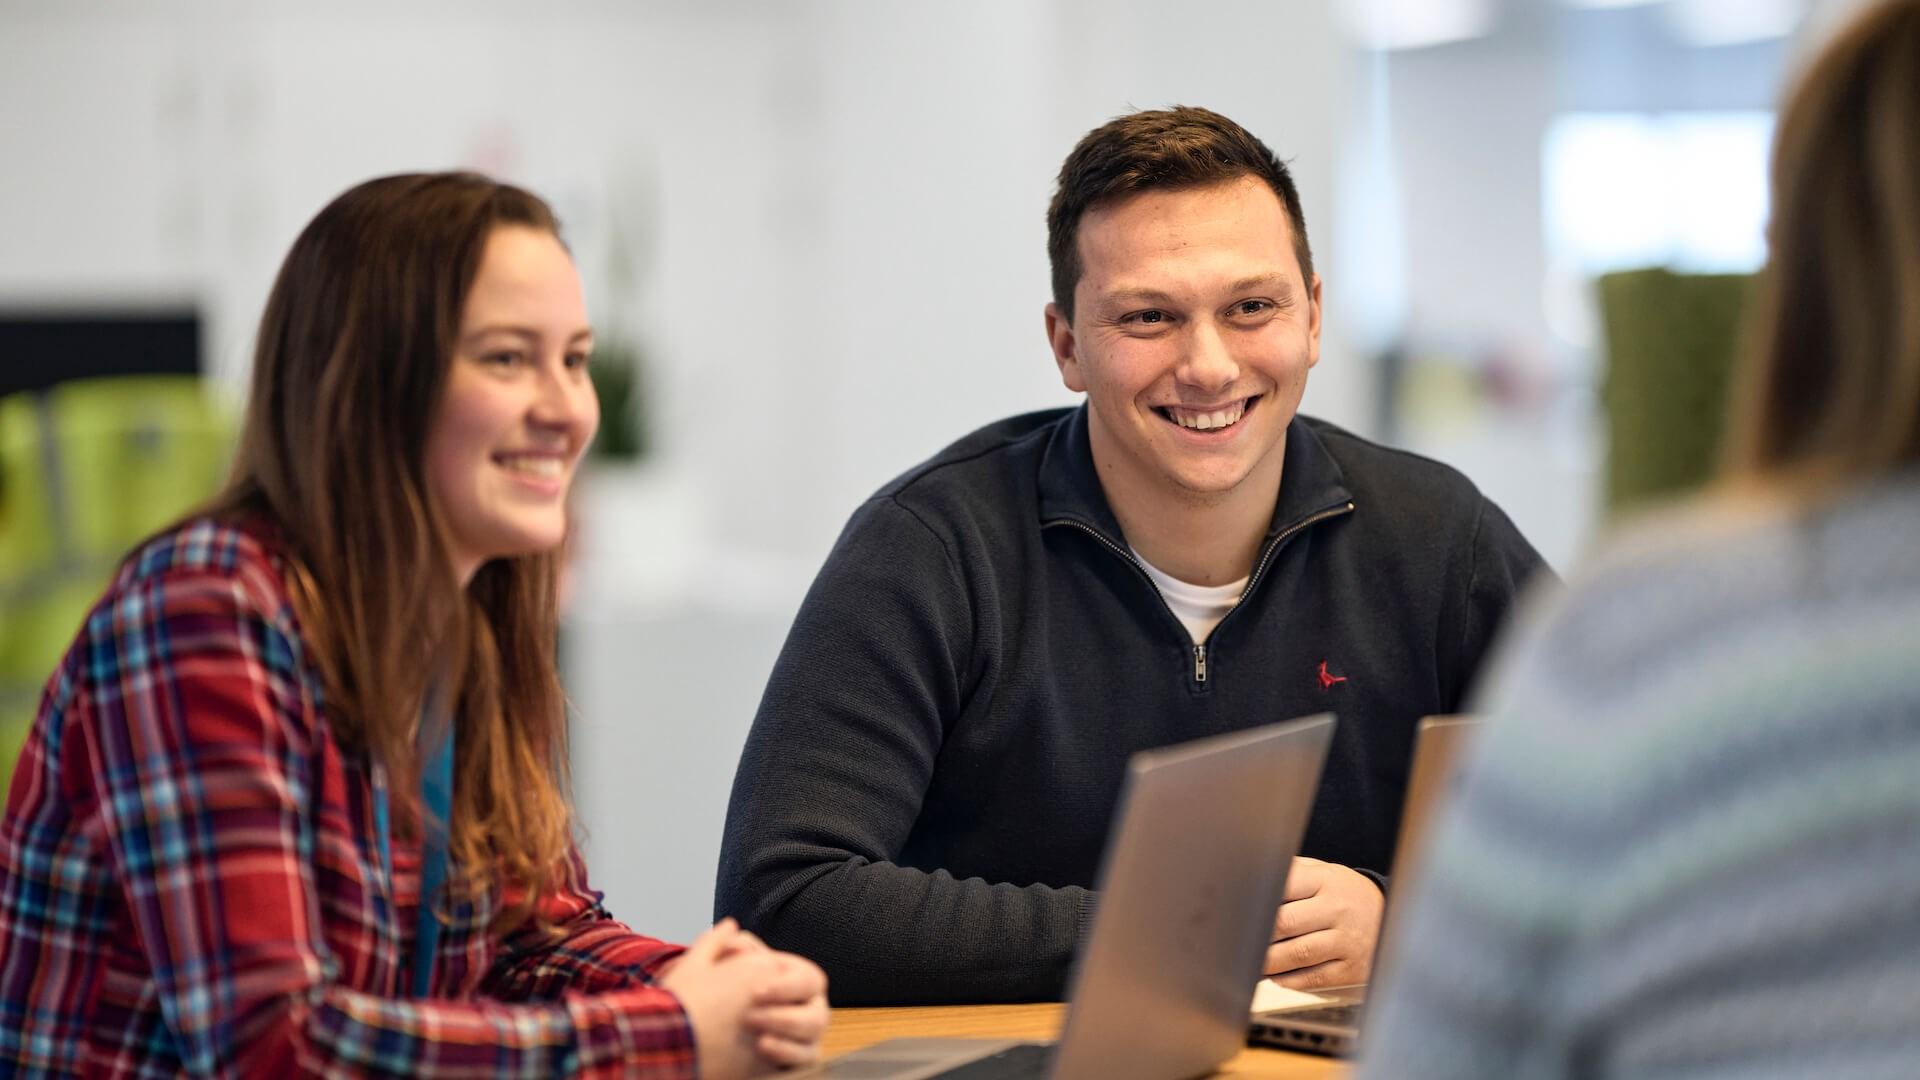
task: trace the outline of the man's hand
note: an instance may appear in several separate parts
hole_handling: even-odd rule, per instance
[[[1283,903],[1275,918],[1272,944],[1267,951],[1264,972],[1280,984],[1293,989],[1308,990],[1366,982],[1370,974],[1384,906],[1384,895],[1371,879],[1347,867],[1301,856],[1291,863]]]
[[[763,1075],[779,1068],[811,1064],[819,1059],[819,1045],[829,1023],[825,975],[817,966],[799,956],[774,951],[728,918],[698,937],[659,978],[659,983],[679,998],[694,1029],[702,1076],[717,1079]]]

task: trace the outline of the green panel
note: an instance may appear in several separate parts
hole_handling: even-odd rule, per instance
[[[4,699],[0,699],[0,798],[9,790],[15,766],[35,715],[31,707],[17,708]]]
[[[1725,422],[1726,402],[1751,275],[1685,275],[1654,269],[1606,274],[1599,281],[1600,305],[1607,343],[1607,364],[1602,397],[1607,416],[1609,442],[1606,472],[1606,504],[1609,515],[1652,501],[1682,495],[1699,488],[1714,476]]]
[[[0,398],[0,583],[21,578],[29,568],[44,565],[54,557],[55,540],[42,459],[41,414],[34,395],[23,393]]]
[[[120,557],[133,543],[181,515],[217,491],[227,471],[231,449],[228,427],[196,379],[167,376],[84,380],[57,386],[51,394],[75,543],[84,555]]]
[[[225,478],[232,444],[231,427],[195,377],[143,376],[79,381],[55,386],[43,399],[27,393],[0,399],[0,776],[9,772],[36,710],[43,687],[119,563],[135,544],[215,493]]]

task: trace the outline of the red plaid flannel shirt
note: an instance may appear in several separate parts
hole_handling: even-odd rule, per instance
[[[179,1075],[690,1076],[696,1071],[691,1029],[676,999],[651,978],[680,948],[635,933],[606,914],[575,852],[566,884],[540,903],[561,936],[489,934],[498,897],[457,906],[439,941],[429,997],[412,1000],[407,983],[420,880],[418,847],[394,836],[392,882],[381,864],[372,803],[385,773],[344,752],[331,736],[318,671],[306,655],[268,531],[197,521],[149,544],[128,561],[51,679],[16,773],[0,829],[0,1074]]]

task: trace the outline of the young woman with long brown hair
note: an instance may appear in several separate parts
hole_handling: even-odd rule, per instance
[[[574,846],[567,798],[564,702],[555,670],[557,552],[567,532],[566,488],[599,418],[585,363],[592,343],[579,281],[548,206],[524,190],[460,173],[390,176],[354,187],[324,209],[293,244],[260,324],[250,402],[231,485],[212,505],[133,552],[50,681],[0,822],[0,1072],[126,1075],[744,1075],[814,1060],[827,1017],[819,969],[723,923],[684,950],[632,932],[602,909]]]
[[[1571,582],[1569,592],[1515,638],[1488,701],[1485,740],[1399,914],[1360,1072],[1377,1077],[1910,1077],[1920,1070],[1920,48],[1920,0],[1886,0],[1862,12],[1808,67],[1780,113],[1775,138],[1769,261],[1754,299],[1723,484],[1702,501],[1643,523]]]

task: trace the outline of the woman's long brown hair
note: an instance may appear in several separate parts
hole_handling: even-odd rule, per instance
[[[465,301],[491,230],[506,224],[558,232],[550,207],[529,192],[470,173],[394,175],[357,185],[326,206],[296,239],[273,286],[259,330],[250,395],[233,475],[214,510],[229,515],[265,515],[279,528],[289,556],[288,581],[305,640],[324,678],[327,708],[337,739],[387,767],[392,778],[396,827],[411,831],[420,811],[415,730],[430,681],[443,680],[458,735],[449,845],[458,880],[473,894],[505,886],[522,898],[502,912],[502,925],[519,924],[556,879],[571,841],[564,708],[555,662],[557,553],[491,560],[462,590],[448,557],[444,529],[425,482],[424,447],[439,406]]]
[[[1769,264],[1759,282],[1734,399],[1724,472],[1735,487],[1759,487],[1802,499],[1837,493],[1854,484],[1920,461],[1920,0],[1892,0],[1858,17],[1826,47],[1800,80],[1778,120],[1773,161]]]

